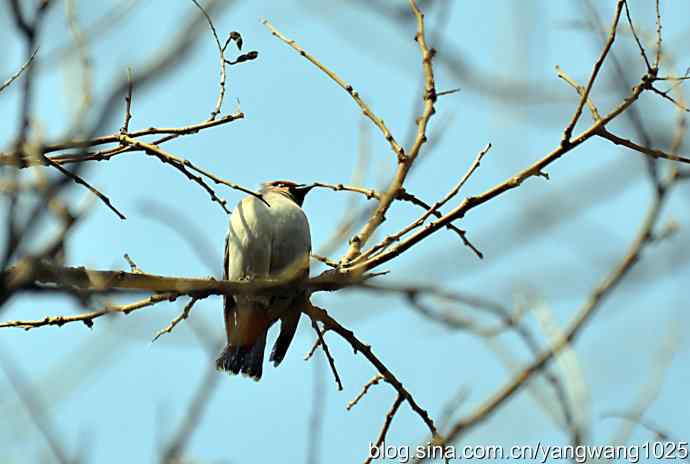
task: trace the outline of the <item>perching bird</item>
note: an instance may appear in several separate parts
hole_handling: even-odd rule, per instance
[[[307,186],[288,181],[274,181],[263,185],[260,198],[248,196],[239,203],[231,214],[229,228],[225,243],[224,278],[231,280],[275,279],[284,278],[294,282],[298,285],[308,278],[311,241],[308,219],[301,207],[305,196],[313,186]],[[235,374],[241,373],[258,381],[261,377],[267,331],[277,320],[281,321],[280,333],[275,343],[269,360],[277,367],[283,359],[294,336],[303,306],[308,301],[305,292],[298,289],[271,296],[249,295],[224,296],[224,316],[228,342],[216,361],[216,369]]]

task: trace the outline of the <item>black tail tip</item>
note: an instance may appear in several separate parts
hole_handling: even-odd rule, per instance
[[[216,369],[234,375],[242,374],[256,381],[260,380],[262,375],[263,351],[257,353],[257,346],[234,346],[226,345],[216,360]]]
[[[269,358],[269,362],[273,363],[274,367],[278,367],[283,360],[285,355],[285,351],[277,351],[275,347],[274,348]]]

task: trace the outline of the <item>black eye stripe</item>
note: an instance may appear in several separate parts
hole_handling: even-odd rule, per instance
[[[275,180],[264,185],[266,185],[278,189],[285,189],[289,191],[293,191],[298,188],[302,186],[302,184],[294,183],[296,182],[285,180]]]

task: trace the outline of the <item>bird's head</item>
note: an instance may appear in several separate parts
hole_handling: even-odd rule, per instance
[[[290,197],[294,202],[300,206],[302,206],[306,194],[316,185],[299,184],[291,181],[283,180],[279,180],[266,183],[263,186],[262,192],[273,191],[282,193]]]

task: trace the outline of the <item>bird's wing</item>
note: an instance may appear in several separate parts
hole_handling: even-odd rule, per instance
[[[228,271],[229,251],[228,247],[229,245],[230,231],[229,229],[225,236],[224,245],[224,255],[223,274],[223,278],[224,280],[228,280]]]
[[[276,215],[276,219],[273,223],[273,235],[270,268],[270,272],[272,276],[282,275],[289,278],[302,279],[308,278],[311,243],[309,224],[304,211],[291,200],[277,195],[275,201],[270,201],[271,208]],[[279,335],[275,342],[270,359],[277,367],[283,359],[294,337],[303,307],[307,300],[304,291],[276,297],[269,311],[272,319],[280,319],[281,323]]]
[[[234,373],[243,373],[258,380],[261,376],[267,329],[272,322],[268,313],[269,298],[263,296],[237,296],[225,298],[224,313],[228,344],[216,361],[216,368]],[[264,203],[254,197],[247,197],[238,204],[231,215],[229,229],[226,238],[226,245],[224,265],[224,275],[226,279],[237,280],[267,277],[270,269],[270,216]]]
[[[227,250],[228,259],[226,267],[229,279],[265,278],[269,275],[271,254],[271,216],[266,205],[260,200],[251,196],[242,200],[233,211],[230,221]]]

